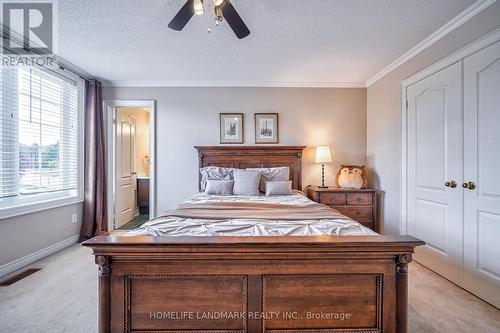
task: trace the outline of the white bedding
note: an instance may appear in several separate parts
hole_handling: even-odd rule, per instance
[[[319,236],[332,235],[341,236],[378,235],[377,233],[346,217],[342,219],[303,220],[297,221],[253,219],[230,219],[218,220],[182,218],[170,217],[160,217],[147,222],[138,228],[127,232],[126,236],[146,235],[151,236]],[[298,190],[291,195],[277,196],[218,196],[199,193],[185,203],[234,201],[245,202],[268,202],[284,204],[295,206],[308,205],[312,202]]]

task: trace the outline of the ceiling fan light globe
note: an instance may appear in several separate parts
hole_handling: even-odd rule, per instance
[[[194,7],[194,12],[196,15],[200,15],[204,14],[203,0],[195,0],[193,1]]]

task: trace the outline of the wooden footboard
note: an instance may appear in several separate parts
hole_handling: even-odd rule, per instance
[[[99,332],[276,332],[394,332],[403,333],[407,331],[407,266],[411,261],[413,248],[424,243],[414,238],[405,236],[335,237],[97,237],[82,244],[93,249],[99,270]]]

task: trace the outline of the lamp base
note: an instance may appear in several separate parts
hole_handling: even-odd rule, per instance
[[[328,188],[328,186],[325,186],[324,168],[324,164],[321,165],[322,170],[321,179],[321,185],[318,186],[318,188]]]

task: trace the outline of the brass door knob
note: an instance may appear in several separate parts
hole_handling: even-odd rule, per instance
[[[457,185],[456,181],[453,180],[445,182],[445,186],[447,187],[456,188],[457,186]]]
[[[470,181],[468,182],[464,182],[462,185],[462,187],[470,190],[474,190],[476,188],[476,184],[474,182]]]

